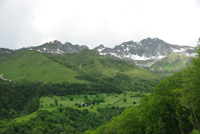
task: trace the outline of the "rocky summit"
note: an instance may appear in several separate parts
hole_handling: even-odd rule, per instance
[[[74,45],[68,42],[67,42],[63,44],[60,42],[56,40],[54,41],[52,41],[44,44],[40,46],[34,47],[23,48],[21,49],[33,50],[38,51],[44,53],[59,54],[72,53],[76,53],[82,51],[84,49],[90,49],[85,45],[80,45],[82,46],[76,45]]]
[[[129,41],[116,46],[112,49],[113,48],[107,48],[102,45],[99,46],[93,49],[93,50],[97,52],[101,55],[107,55],[111,57],[115,57],[127,61],[134,63],[133,62],[137,65],[137,61],[146,61],[150,60],[152,61],[148,64],[140,64],[140,66],[149,66],[155,62],[157,60],[164,58],[172,52],[179,53],[177,54],[184,55],[190,55],[190,56],[194,55],[194,49],[196,48],[189,46],[184,46],[174,45],[167,43],[164,41],[157,38],[152,38],[154,39],[148,38],[146,39],[144,39],[139,42]]]

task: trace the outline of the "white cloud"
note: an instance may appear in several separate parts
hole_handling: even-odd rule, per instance
[[[112,47],[128,40],[139,41],[148,37],[157,37],[169,43],[183,45],[191,45],[195,46],[197,40],[200,36],[198,32],[200,28],[200,19],[198,15],[200,11],[200,7],[196,0],[161,0],[108,0],[95,1],[93,0],[73,0],[75,1],[67,0],[32,0],[28,1],[22,0],[17,0],[14,2],[10,0],[3,0],[0,4],[0,30],[0,36],[5,37],[0,40],[0,47],[5,47],[5,45],[16,48],[33,45],[39,45],[47,41],[55,39],[59,40],[62,42],[70,42],[74,44],[87,45],[91,48],[103,43],[105,46]]]

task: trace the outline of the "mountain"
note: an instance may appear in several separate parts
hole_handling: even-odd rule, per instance
[[[166,69],[158,69],[154,66],[153,68],[152,65],[156,63],[162,59],[166,57],[171,53],[173,52],[180,55],[193,57],[196,54],[194,53],[195,49],[194,47],[186,46],[173,45],[166,42],[160,39],[156,38],[150,39],[152,38],[146,38],[148,39],[144,39],[139,42],[130,41],[117,45],[113,48],[109,48],[104,46],[105,45],[98,45],[100,46],[94,48],[93,50],[98,53],[102,56],[106,56],[106,55],[114,59],[119,59],[135,65],[141,68],[148,70],[155,71],[164,70]],[[20,50],[32,50],[51,55],[63,55],[71,53],[77,53],[85,49],[89,50],[88,46],[82,45],[74,45],[68,42],[67,42],[63,44],[59,41],[55,40],[36,47],[30,47],[19,49]],[[15,51],[7,49],[5,49],[1,48],[3,49],[0,49],[0,58],[5,56],[6,55],[11,53]],[[171,67],[170,71],[177,71],[176,67]],[[167,65],[170,62],[166,62],[166,60],[162,60],[163,64]],[[81,59],[86,56],[82,55],[82,57],[78,57]],[[174,64],[170,64],[170,66],[176,65]],[[180,58],[180,60],[182,60],[185,58]],[[185,61],[180,61],[184,63]]]
[[[23,79],[34,81],[40,81],[47,82],[45,81],[60,82],[67,81],[69,82],[82,83],[85,81],[78,80],[74,78],[79,75],[77,72],[68,67],[62,65],[50,59],[45,55],[42,53],[36,51],[24,50],[19,50],[21,51],[16,51],[6,56],[0,60],[0,73],[2,78],[9,79],[13,81],[17,81]]]
[[[11,53],[15,51],[10,49],[4,48],[0,48],[0,58],[2,58]]]
[[[116,46],[112,49],[113,48],[107,48],[102,45],[99,46],[93,49],[93,50],[97,52],[101,55],[107,55],[114,58],[118,58],[129,62],[139,66],[142,67],[150,67],[152,64],[161,59],[164,58],[172,52],[179,53],[177,54],[184,55],[189,55],[193,56],[194,54],[194,47],[186,46],[173,45],[161,40],[157,38],[152,38],[154,39],[148,38],[146,39],[144,39],[139,42],[129,41],[130,42],[125,42],[121,44]]]
[[[186,67],[187,67],[188,64],[192,61],[192,57],[187,55],[181,55],[174,52],[171,52],[168,56],[164,58],[159,61],[155,62],[151,67],[150,70],[157,71],[161,71],[159,72],[165,71],[163,72],[179,71]]]
[[[106,56],[99,55],[99,54],[92,50],[85,49],[78,53],[70,53],[63,55],[47,55],[40,52],[28,50],[19,50],[12,53],[6,56],[0,60],[0,74],[2,79],[6,79],[14,81],[19,81],[17,80],[25,79],[33,81],[41,81],[45,82],[49,81],[56,82],[62,82],[66,81],[74,83],[84,83],[84,80],[78,80],[77,78],[81,73],[85,73],[91,75],[99,75],[109,77],[114,77],[118,73],[130,76],[131,78],[138,77],[148,79],[159,77],[159,76],[133,65],[121,60],[113,59]]]
[[[74,45],[68,42],[67,42],[64,44],[63,44],[60,42],[56,40],[54,41],[52,41],[36,47],[30,47],[20,49],[22,50],[31,50],[38,51],[43,53],[58,54],[72,53],[76,53],[79,52],[84,49],[90,49],[86,46],[84,45],[78,46],[80,45]]]
[[[66,63],[77,66],[80,70],[85,71],[83,72],[91,73],[94,75],[101,75],[109,77],[114,77],[117,73],[121,73],[129,76],[133,78],[136,77],[147,79],[159,77],[160,76],[149,72],[134,65],[121,60],[110,58],[108,56],[100,55],[97,52],[90,50],[85,49],[78,53],[76,53],[66,54],[62,56],[62,59],[60,55],[55,56],[51,56],[54,58],[58,61],[62,63]]]

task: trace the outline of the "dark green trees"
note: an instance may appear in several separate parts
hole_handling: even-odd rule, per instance
[[[123,102],[126,102],[128,100],[125,98],[124,97]]]

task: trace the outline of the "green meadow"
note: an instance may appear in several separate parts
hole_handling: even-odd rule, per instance
[[[39,110],[45,110],[52,111],[58,108],[63,106],[65,107],[69,107],[82,110],[87,109],[89,110],[87,111],[98,113],[96,109],[97,109],[97,107],[116,106],[122,107],[139,106],[140,104],[140,99],[142,98],[136,97],[131,97],[133,96],[139,93],[140,92],[125,92],[127,93],[117,94],[108,94],[102,93],[104,94],[98,94],[99,99],[100,98],[104,98],[105,102],[102,102],[98,104],[94,104],[93,107],[89,106],[85,107],[81,106],[83,107],[78,108],[78,106],[75,106],[75,103],[83,103],[85,98],[83,97],[86,95],[76,95],[58,96],[51,96],[41,97],[40,100],[40,106]],[[13,119],[18,122],[19,122],[23,120],[25,121],[28,120],[33,117],[36,117],[36,112],[35,112],[28,115],[23,116]],[[92,99],[96,98],[96,95],[87,95],[88,99]],[[55,98],[58,102],[58,106],[55,105]],[[70,101],[70,97],[74,98],[73,99],[73,101]],[[124,102],[124,98],[126,98],[126,102]],[[133,102],[136,102],[136,104],[133,104]],[[52,103],[55,106],[51,106]]]

